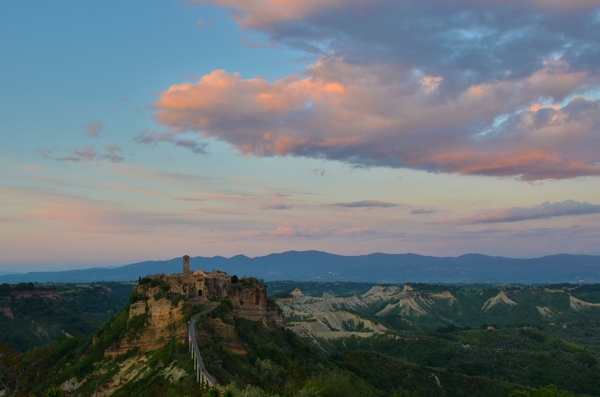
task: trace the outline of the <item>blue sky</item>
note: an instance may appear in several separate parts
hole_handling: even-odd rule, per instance
[[[595,0],[559,3],[548,0],[475,2],[464,0],[451,5],[435,1],[264,1],[208,0],[87,4],[64,1],[37,4],[13,2],[0,5],[0,138],[0,271],[15,271],[112,265],[186,255],[259,255],[288,250],[316,249],[345,254],[412,252],[431,255],[457,255],[472,252],[525,258],[562,252],[600,254],[597,235],[600,230],[600,134],[599,5]]]

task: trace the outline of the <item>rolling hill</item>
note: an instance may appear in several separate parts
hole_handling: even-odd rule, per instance
[[[411,254],[390,254],[376,253],[358,256],[345,256],[316,251],[290,251],[253,258],[242,255],[227,258],[219,256],[211,257],[195,257],[191,259],[191,268],[207,270],[219,269],[236,275],[252,274],[267,281],[280,280],[335,281],[357,281],[379,283],[425,282],[430,283],[486,283],[490,282],[536,284],[543,284],[563,282],[582,283],[600,282],[600,256],[562,254],[530,259],[519,259],[472,254],[455,257],[434,257]],[[76,282],[131,281],[149,274],[179,272],[181,268],[181,258],[162,261],[147,261],[114,268],[97,268],[66,271],[0,275],[0,283],[39,282]]]

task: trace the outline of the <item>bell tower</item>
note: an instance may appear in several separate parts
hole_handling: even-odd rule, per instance
[[[188,255],[184,255],[183,258],[183,274],[185,275],[189,275],[190,271],[190,258]]]

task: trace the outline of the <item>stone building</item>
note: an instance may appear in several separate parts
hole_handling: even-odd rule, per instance
[[[261,281],[253,277],[243,277],[233,284],[232,277],[225,272],[218,270],[214,270],[208,273],[201,270],[190,271],[190,257],[186,254],[183,258],[183,269],[182,273],[176,273],[167,275],[163,274],[158,274],[147,277],[151,279],[159,279],[168,285],[171,292],[177,293],[185,296],[189,299],[203,297],[208,299],[215,298],[223,299],[229,297],[234,301],[234,305],[243,305],[244,303],[257,305],[266,304],[267,299],[266,288]]]
[[[158,279],[169,286],[169,291],[183,295],[187,298],[197,301],[209,300],[216,298],[220,299],[231,298],[235,316],[248,319],[254,321],[271,322],[283,327],[283,318],[276,306],[268,308],[266,287],[262,281],[254,277],[244,277],[237,279],[220,270],[214,270],[208,273],[201,270],[190,271],[190,257],[186,255],[183,258],[183,272],[168,275],[158,274],[147,277],[151,279]]]

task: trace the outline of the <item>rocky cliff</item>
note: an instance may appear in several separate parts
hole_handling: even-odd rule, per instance
[[[270,306],[267,300],[266,288],[261,286],[255,287],[241,287],[233,287],[229,292],[230,298],[232,299],[234,308],[234,316],[252,321],[267,323],[271,323],[277,326],[283,327],[283,317],[276,305]]]
[[[234,321],[232,316],[228,316],[227,323],[220,318],[210,318],[206,319],[207,327],[201,327],[199,331],[198,330],[199,343],[203,343],[210,337],[210,333],[206,331],[209,329],[217,336],[221,339],[225,347],[225,349],[235,354],[242,355],[247,355],[248,353],[247,349],[237,333],[235,328]]]
[[[142,352],[155,350],[163,346],[172,338],[184,340],[187,334],[187,325],[182,321],[184,317],[183,310],[183,301],[179,301],[175,306],[169,299],[162,297],[159,288],[143,288],[137,287],[134,291],[142,300],[131,304],[128,311],[127,330],[118,344],[105,351],[104,355],[114,357],[125,353],[138,347]]]
[[[126,313],[127,317],[126,331],[121,335],[118,342],[108,348],[104,353],[105,357],[114,357],[135,349],[146,352],[160,348],[173,338],[184,340],[187,336],[187,325],[184,321],[184,303],[187,302],[200,307],[210,304],[208,300],[204,297],[189,299],[180,294],[169,292],[165,285],[152,286],[148,284],[136,286],[132,293],[132,300]],[[266,288],[258,283],[250,283],[246,282],[235,285],[229,285],[224,289],[219,291],[221,295],[231,300],[232,308],[228,315],[230,321],[223,322],[218,318],[208,318],[204,320],[209,322],[217,335],[222,338],[228,350],[238,354],[246,354],[246,350],[238,340],[234,325],[236,317],[262,323],[266,326],[271,325],[278,327],[284,327],[282,312],[276,305],[270,304],[267,300]]]

